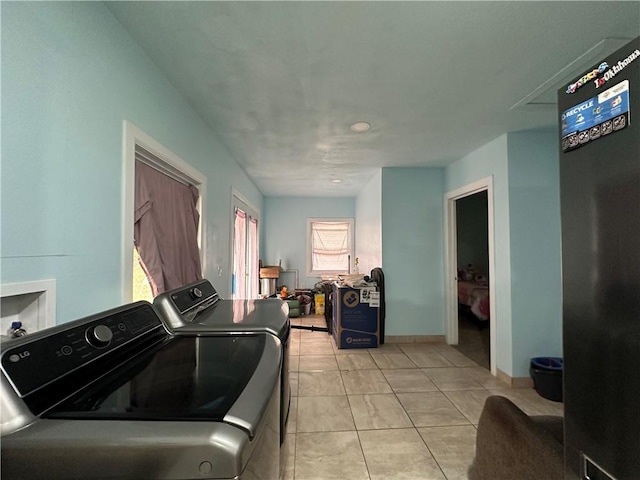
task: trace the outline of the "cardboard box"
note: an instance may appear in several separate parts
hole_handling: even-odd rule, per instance
[[[259,273],[259,277],[262,279],[275,279],[279,278],[280,274],[280,270],[279,266],[269,266],[261,268],[260,267]]]
[[[333,295],[333,305],[332,334],[338,349],[363,348],[377,348],[379,343],[379,308],[377,303],[370,301],[372,291],[376,291],[374,287],[355,288],[334,284]]]

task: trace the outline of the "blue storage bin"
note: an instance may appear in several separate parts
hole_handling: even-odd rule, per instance
[[[563,359],[560,357],[535,357],[531,361],[533,367],[548,370],[558,371],[563,369]]]
[[[563,368],[563,359],[560,357],[536,357],[531,359],[529,371],[536,390],[543,398],[558,402],[562,402],[563,398],[562,390]]]

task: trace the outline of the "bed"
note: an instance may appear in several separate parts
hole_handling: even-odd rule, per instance
[[[488,286],[474,281],[470,281],[459,279],[458,282],[458,300],[459,304],[468,307],[478,320],[483,321],[489,320],[490,314],[489,290]]]

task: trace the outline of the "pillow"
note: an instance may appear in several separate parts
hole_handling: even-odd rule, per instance
[[[469,264],[466,268],[460,269],[459,267],[458,272],[458,278],[464,281],[473,282],[474,280],[475,270],[471,264]]]

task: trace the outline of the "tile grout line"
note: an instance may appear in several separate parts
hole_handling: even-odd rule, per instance
[[[414,421],[409,414],[405,407],[402,403],[398,396],[398,392],[396,392],[390,384],[389,384],[396,399],[403,410],[409,419],[414,429],[418,435],[429,454],[438,467],[443,476],[445,480],[449,480],[448,479],[442,467],[438,461],[436,457],[429,447],[424,438],[420,433]],[[434,383],[435,388],[439,387]],[[416,364],[416,368],[420,368]],[[385,378],[388,384],[388,379]],[[429,379],[432,383],[431,379]]]
[[[376,370],[380,372],[387,386],[391,391],[405,414],[409,419],[413,429],[417,432],[420,437],[421,441],[431,456],[444,478],[448,479],[440,463],[418,429],[424,427],[417,427],[415,423],[398,397],[398,392],[390,384],[389,380],[384,374],[380,365],[378,365],[372,352],[366,352],[375,365],[373,368],[365,368],[341,369],[338,359],[338,353],[333,346],[333,339],[330,337],[334,360],[338,367],[343,388],[350,410],[350,414],[358,440],[362,456],[369,479],[371,479],[371,474],[365,453],[362,444],[361,436],[360,432],[382,430],[377,428],[366,429],[359,429],[356,424],[351,402],[350,395],[347,391],[344,376],[344,372],[358,371],[363,370]],[[422,371],[422,373],[436,389],[434,393],[436,392],[442,395],[461,415],[469,423],[465,425],[453,425],[454,426],[473,426],[475,430],[477,428],[473,423],[448,396],[446,391],[441,389],[424,371],[424,369],[435,368],[439,367],[420,367],[401,347],[399,352],[388,352],[391,353],[402,353],[416,367],[404,367],[401,369]],[[451,363],[451,365],[443,365],[442,368],[454,368],[460,371],[466,366],[457,366],[447,359],[444,355],[440,354],[446,362]],[[482,388],[478,390],[470,389],[465,389],[460,391],[491,391],[470,375],[464,375],[480,384]],[[295,456],[297,456],[298,426],[296,425],[296,443],[294,451],[294,480],[295,478]],[[452,425],[439,425],[425,428],[444,428],[451,427]],[[388,430],[405,429],[408,427],[397,427]],[[352,430],[337,430],[337,432],[347,432]],[[402,393],[425,393],[423,392],[399,392]],[[389,368],[386,370],[399,370],[396,368]],[[299,340],[301,348],[302,341],[301,336]],[[304,356],[302,351],[299,351],[300,356]],[[314,355],[326,355],[324,354],[311,354]],[[315,432],[305,432],[308,433],[317,433]],[[360,395],[355,393],[351,395]]]
[[[297,446],[298,441],[297,426],[297,417],[296,418],[296,428],[295,439],[293,447],[293,463],[292,476],[292,480],[296,480],[296,472],[297,454],[298,444]],[[296,411],[296,417],[297,413]]]
[[[362,445],[362,441],[360,435],[353,413],[353,411],[349,397],[347,393],[347,401],[349,405],[349,408],[354,427],[362,455],[369,480],[371,480],[371,474],[365,453]],[[344,385],[344,378],[343,383]],[[346,387],[345,390],[346,393]]]
[[[447,400],[469,423],[477,432],[477,427],[473,423],[460,409],[447,395],[446,391],[442,390],[432,379],[427,376],[429,379],[435,386],[438,390]],[[445,479],[449,480],[440,462],[436,456],[432,451],[425,439],[418,430],[418,432],[423,442],[441,471]],[[433,427],[423,427],[426,428],[444,428],[450,426],[435,426]],[[464,368],[453,365],[456,369]],[[440,355],[448,361],[449,361],[444,355]],[[490,391],[483,386],[483,389],[488,391]],[[471,390],[461,390],[464,391],[473,391]],[[470,377],[464,372],[466,376]]]
[[[429,446],[425,439],[420,433],[419,428],[429,428],[450,427],[453,425],[442,426],[422,427],[418,427],[398,397],[398,393],[391,387],[394,394],[398,402],[403,409],[419,436],[422,442],[445,479],[445,480],[449,480],[439,460]],[[471,424],[472,424],[471,420],[452,402],[446,394],[423,370],[423,368],[418,366],[403,350],[403,354],[408,357],[410,361],[416,365],[416,368],[423,372],[423,373],[436,388],[438,393],[440,393],[462,416],[465,419]],[[441,356],[447,361],[449,360],[441,354]],[[423,392],[412,392],[415,393],[425,393]],[[459,425],[463,427],[467,425]],[[451,368],[450,366],[445,368]],[[458,426],[457,424],[452,426]]]

